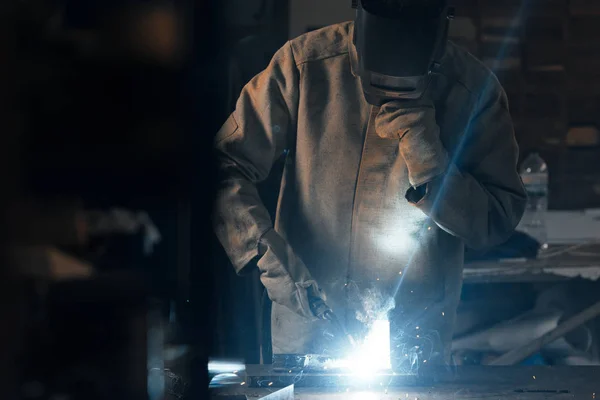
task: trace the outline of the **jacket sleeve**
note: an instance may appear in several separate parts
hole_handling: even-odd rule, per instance
[[[441,228],[453,235],[462,238],[467,246],[476,249],[487,248],[504,242],[514,230],[523,215],[526,202],[526,194],[517,170],[518,150],[505,92],[497,81],[491,83],[491,87],[481,97],[466,132],[454,152],[445,174],[433,180],[425,185],[425,193],[422,197],[418,195],[419,188],[410,188],[406,198],[428,215]]]
[[[258,243],[262,236],[273,227],[268,211],[261,200],[255,184],[266,179],[273,164],[290,144],[295,133],[298,96],[298,71],[289,42],[275,54],[268,67],[248,83],[243,89],[237,101],[235,110],[217,133],[215,145],[219,174],[216,201],[214,209],[213,222],[217,236],[238,273],[253,259],[259,256]]]

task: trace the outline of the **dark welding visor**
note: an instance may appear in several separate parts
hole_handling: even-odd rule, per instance
[[[359,0],[353,2],[353,7],[360,6],[371,14],[385,17],[393,19],[425,19],[438,17],[442,12],[446,5],[446,0]]]
[[[356,2],[357,13],[355,22],[354,41],[358,55],[359,73],[367,100],[372,104],[393,99],[412,99],[419,98],[427,87],[430,74],[443,55],[447,36],[449,11],[442,0],[430,1],[401,6],[404,2],[400,0],[360,0]]]

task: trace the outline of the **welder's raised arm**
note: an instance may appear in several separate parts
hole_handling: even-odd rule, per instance
[[[478,249],[500,244],[508,238],[522,217],[525,208],[526,196],[520,177],[517,171],[518,149],[508,108],[506,96],[500,85],[495,82],[480,99],[463,140],[457,147],[454,154],[448,158],[445,172],[426,184],[424,197],[415,196],[419,190],[411,189],[407,194],[407,198],[428,215],[443,229],[456,236],[463,238],[467,246]]]
[[[233,112],[218,132],[215,143],[219,173],[214,219],[216,234],[237,272],[241,274],[253,259],[260,257],[258,264],[261,271],[261,279],[271,299],[306,317],[312,317],[308,297],[320,296],[320,292],[308,270],[283,238],[274,230],[268,211],[261,200],[255,184],[267,178],[273,164],[294,141],[298,103],[298,71],[289,42],[276,53],[268,67],[244,87]]]

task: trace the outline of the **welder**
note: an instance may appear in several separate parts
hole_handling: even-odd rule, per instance
[[[221,176],[214,217],[217,235],[239,275],[258,265],[262,281],[272,302],[272,346],[274,354],[326,354],[338,351],[327,332],[331,327],[314,303],[333,311],[351,333],[385,316],[391,322],[392,358],[396,368],[415,364],[448,362],[454,321],[461,290],[464,248],[487,248],[507,240],[523,214],[526,196],[516,168],[518,151],[504,90],[492,72],[467,52],[447,40],[448,24],[454,13],[444,0],[362,0],[354,2],[357,19],[308,33],[287,42],[275,55],[267,68],[244,87],[234,110],[215,137]],[[274,226],[257,192],[256,184],[268,176],[272,165],[283,154],[287,154]]]

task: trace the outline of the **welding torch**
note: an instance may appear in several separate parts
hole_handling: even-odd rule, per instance
[[[331,322],[337,331],[342,333],[342,334],[348,341],[352,347],[356,347],[356,342],[351,334],[347,330],[337,317],[330,307],[320,298],[311,299],[311,307],[316,317]]]

